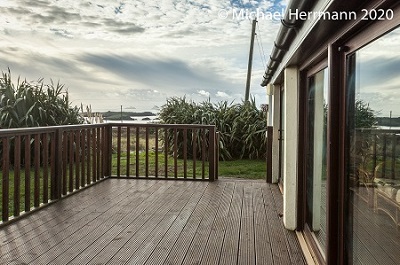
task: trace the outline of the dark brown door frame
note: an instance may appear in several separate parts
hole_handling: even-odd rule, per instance
[[[327,161],[328,167],[327,198],[328,202],[327,209],[327,246],[326,261],[322,260],[319,254],[315,253],[317,249],[305,226],[305,179],[306,175],[305,162],[305,152],[307,129],[305,125],[307,120],[306,104],[306,93],[303,88],[307,88],[307,72],[310,71],[307,65],[312,65],[316,58],[311,58],[301,67],[300,78],[300,95],[299,100],[301,104],[299,115],[299,150],[298,177],[299,189],[298,206],[299,212],[297,229],[304,232],[307,241],[311,246],[319,262],[329,264],[347,264],[352,249],[350,239],[351,229],[345,226],[349,223],[349,210],[347,203],[346,159],[345,155],[346,139],[346,56],[387,32],[400,25],[400,15],[393,20],[387,21],[373,21],[369,23],[363,23],[366,21],[358,21],[348,25],[336,35],[332,37],[323,48],[316,53],[322,54],[324,50],[328,49],[329,85],[329,97],[328,132]],[[392,8],[396,14],[400,14],[400,4],[395,1],[385,1],[380,5],[369,5],[378,8]]]
[[[328,62],[326,57],[326,53],[323,53],[319,63],[315,64],[310,68],[303,69],[300,73],[300,87],[299,100],[300,104],[299,115],[299,142],[298,151],[299,155],[298,166],[298,179],[299,191],[298,208],[299,210],[297,226],[297,230],[303,231],[306,241],[311,247],[317,259],[320,263],[324,263],[323,255],[319,252],[318,247],[312,235],[311,231],[306,225],[306,218],[307,212],[306,201],[307,187],[306,183],[307,173],[307,162],[309,142],[308,131],[308,104],[309,78],[328,66]]]

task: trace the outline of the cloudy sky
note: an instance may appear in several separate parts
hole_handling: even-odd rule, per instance
[[[149,110],[156,106],[162,106],[168,97],[183,96],[196,101],[201,101],[210,98],[213,102],[224,100],[240,102],[244,96],[251,29],[251,20],[244,14],[258,10],[264,12],[280,11],[286,6],[286,1],[264,0],[260,1],[240,0],[165,0],[155,1],[133,0],[129,1],[121,0],[0,0],[0,30],[2,34],[0,41],[0,71],[6,71],[10,67],[14,80],[18,77],[29,80],[36,80],[43,77],[47,84],[51,79],[65,84],[73,104],[91,105],[94,111],[119,110],[122,104],[124,109],[134,107],[138,110]],[[279,27],[279,20],[265,18],[258,22],[254,54],[251,93],[255,98],[258,105],[266,102],[266,92],[260,85],[271,48]],[[236,15],[243,10],[243,16]]]

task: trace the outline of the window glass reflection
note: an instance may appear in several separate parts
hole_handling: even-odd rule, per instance
[[[399,264],[400,258],[400,45],[400,29],[395,30],[359,50],[347,58],[349,73],[348,78],[348,96],[349,100],[347,125],[348,131],[347,154],[349,159],[347,170],[349,202],[348,238],[347,243],[351,250],[349,254],[349,263],[358,264]]]
[[[307,167],[306,184],[306,194],[307,210],[306,221],[320,249],[323,256],[326,252],[326,197],[327,165],[326,154],[327,148],[327,138],[328,88],[328,70],[327,68],[308,78],[309,87],[308,85],[307,112],[308,120],[307,137],[308,137],[306,167]]]

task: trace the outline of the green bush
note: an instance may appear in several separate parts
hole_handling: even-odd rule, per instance
[[[67,93],[63,91],[64,86],[58,83],[55,86],[52,81],[51,84],[43,84],[43,78],[34,83],[30,83],[25,80],[20,82],[19,78],[16,86],[12,83],[10,70],[5,73],[3,72],[0,81],[0,128],[11,128],[32,127],[77,124],[83,123],[83,119],[79,114],[79,107],[71,107]]]
[[[51,84],[44,84],[42,79],[30,83],[25,80],[20,82],[19,78],[16,86],[12,83],[10,70],[6,73],[3,72],[0,78],[0,129],[63,125],[84,123],[83,117],[79,116],[79,107],[71,107],[67,93],[63,92],[63,85],[57,83],[55,86],[52,81]],[[25,163],[24,158],[25,152],[31,152],[31,164],[35,155],[33,146],[35,141],[32,137],[23,136],[21,142],[21,163]],[[10,164],[14,165],[14,137],[11,136],[9,154]],[[25,150],[25,141],[29,141],[31,146],[30,150]],[[40,146],[49,146],[49,142],[44,142],[40,139]],[[3,154],[3,146],[0,144],[0,158]]]
[[[219,144],[220,152],[220,158],[224,160],[249,158],[254,159],[264,158],[266,153],[266,139],[265,134],[267,126],[266,111],[257,109],[254,98],[248,102],[243,102],[239,104],[229,103],[226,101],[214,104],[209,101],[205,101],[200,103],[189,101],[184,97],[180,98],[173,97],[168,99],[166,104],[161,108],[160,115],[160,119],[162,123],[171,124],[197,124],[216,125],[217,130],[220,134],[220,140]],[[183,136],[181,131],[178,140],[179,145],[178,147],[180,155],[182,152],[182,142]],[[172,133],[168,138],[168,145],[173,145]],[[187,141],[191,144],[192,138],[190,133]],[[188,153],[191,153],[191,146],[188,146]],[[200,142],[201,138],[197,137],[198,141]]]

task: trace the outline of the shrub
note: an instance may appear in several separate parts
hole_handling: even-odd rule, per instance
[[[229,103],[226,101],[214,104],[209,101],[198,103],[186,100],[186,98],[174,98],[167,99],[167,103],[161,108],[160,115],[160,119],[162,123],[171,124],[197,124],[216,125],[216,129],[220,134],[220,140],[219,144],[220,152],[220,158],[224,160],[245,158],[256,159],[264,158],[266,151],[266,139],[265,134],[267,126],[266,111],[257,109],[254,98],[248,102],[243,102],[240,104]],[[178,149],[180,154],[182,154],[182,140],[183,136],[180,132],[178,143],[179,143]],[[167,139],[170,146],[173,143],[172,134]],[[192,141],[191,135],[188,135],[188,142]],[[187,153],[191,152],[190,145]],[[200,142],[202,138],[198,138]]]
[[[30,83],[25,80],[21,82],[18,80],[16,85],[12,84],[10,69],[7,74],[3,72],[0,81],[0,128],[11,128],[32,127],[77,124],[83,123],[83,119],[79,114],[79,107],[71,107],[67,93],[63,91],[64,85],[57,83],[55,86],[53,82],[49,84],[43,84],[43,78],[34,83]]]

